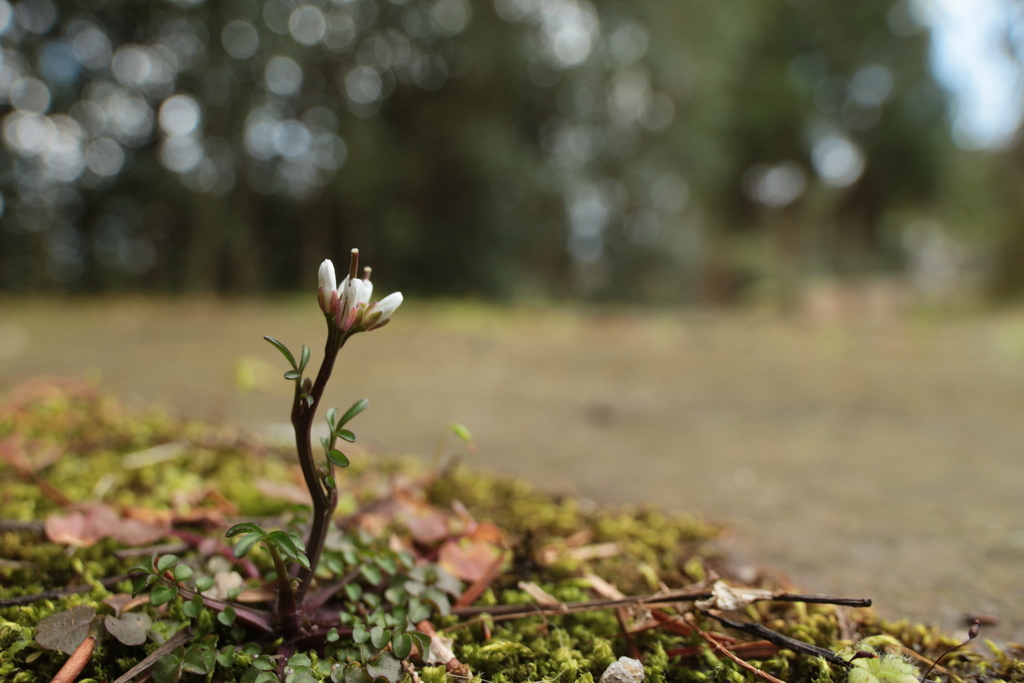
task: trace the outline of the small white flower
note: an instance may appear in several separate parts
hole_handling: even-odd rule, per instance
[[[403,301],[403,295],[399,292],[395,292],[368,307],[364,315],[363,322],[365,329],[370,330],[378,328],[389,322],[394,311],[400,306]]]
[[[341,283],[337,283],[334,267],[330,260],[324,260],[319,268],[318,277],[319,286],[318,297],[321,309],[332,319],[335,326],[346,334],[375,329],[384,325],[390,321],[391,316],[403,301],[402,293],[395,292],[378,302],[370,302],[374,287],[369,278],[372,269],[366,267],[362,279],[355,277],[358,265],[358,250],[353,248],[349,274]]]

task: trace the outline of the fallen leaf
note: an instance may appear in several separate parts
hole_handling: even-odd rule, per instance
[[[150,600],[148,595],[141,595],[132,599],[131,594],[123,593],[119,593],[108,596],[101,601],[115,611],[115,617],[120,617],[122,613],[127,612],[140,605],[144,604],[148,604]]]
[[[153,623],[148,614],[142,612],[134,613],[125,614],[119,617],[105,616],[104,624],[109,634],[125,645],[134,646],[141,645],[146,642],[148,632]]]
[[[619,591],[616,587],[602,578],[594,574],[586,574],[584,578],[590,583],[592,589],[599,595],[607,599],[616,600],[624,599],[625,595]]]
[[[295,484],[270,480],[261,478],[255,481],[257,490],[265,496],[282,500],[300,505],[311,505],[311,498],[308,489],[299,486]]]
[[[126,545],[145,545],[159,540],[165,536],[169,528],[169,523],[156,521],[148,522],[136,519],[122,518],[115,510],[101,503],[90,503],[68,513],[52,515],[45,520],[44,528],[48,539],[55,543],[77,547],[89,547],[104,537],[112,537]]]
[[[78,606],[65,611],[59,612],[43,619],[36,625],[36,643],[44,649],[55,650],[71,655],[88,638],[92,622],[97,613],[91,606]]]
[[[479,542],[468,539],[453,540],[444,543],[439,551],[438,564],[449,573],[459,579],[469,582],[474,582],[485,576],[490,568],[501,554],[500,548],[486,541]]]
[[[519,589],[525,591],[539,605],[543,607],[557,607],[563,604],[540,587],[540,586],[533,582],[521,582],[518,583]]]
[[[699,609],[706,610],[710,609],[733,610],[741,609],[758,600],[769,599],[773,597],[772,591],[757,589],[731,587],[723,581],[716,581],[713,585],[711,591],[713,596],[705,600],[694,603]]]
[[[400,521],[410,532],[415,541],[422,544],[428,545],[449,537],[448,516],[444,512],[430,506],[423,505],[408,509],[405,513],[401,515]]]

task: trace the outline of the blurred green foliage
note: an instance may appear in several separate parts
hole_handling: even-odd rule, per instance
[[[925,286],[940,287],[963,258],[959,238],[985,249],[1009,239],[998,227],[1010,208],[963,221],[959,234],[933,222],[939,215],[965,215],[991,164],[954,150],[946,128],[947,98],[928,71],[928,30],[914,19],[906,0],[747,2],[566,0],[70,0],[0,0],[2,148],[0,152],[0,288],[12,291],[266,292],[312,287],[317,263],[357,245],[391,287],[409,292],[511,299],[575,296],[606,300],[731,302],[758,284],[791,298],[806,275],[910,271]],[[1002,203],[1020,202],[1011,190]]]

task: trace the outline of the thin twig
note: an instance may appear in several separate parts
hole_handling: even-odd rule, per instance
[[[186,628],[177,633],[135,666],[120,677],[116,679],[113,683],[127,683],[153,666],[157,660],[172,652],[182,645],[189,641],[191,637],[191,633],[190,629]]]
[[[0,599],[0,608],[23,605],[46,599],[55,599],[70,595],[90,592],[96,587],[91,584],[80,584],[80,585],[64,587],[47,590],[37,594],[27,595],[3,599]],[[129,575],[120,575],[100,580],[100,584],[108,589],[129,578]]]
[[[800,641],[767,628],[760,624],[733,621],[710,612],[702,611],[704,615],[708,616],[728,627],[745,632],[768,641],[780,647],[816,657],[821,657],[832,663],[848,669],[853,665],[829,650]]]
[[[58,672],[51,680],[50,683],[72,683],[76,680],[90,660],[96,644],[97,639],[95,635],[90,635],[78,646]]]
[[[619,599],[608,599],[565,603],[555,608],[546,608],[535,605],[475,606],[452,609],[452,614],[461,617],[471,617],[486,613],[494,617],[518,614],[524,616],[544,614],[560,614],[601,609],[634,604],[649,605],[705,600],[712,597],[712,593],[704,590],[698,591],[679,590]],[[755,601],[771,600],[864,607],[870,607],[871,599],[862,599],[782,593],[778,593]]]
[[[690,618],[686,620],[692,626],[699,636],[721,654],[733,661],[739,666],[753,673],[755,677],[759,678],[767,683],[784,683],[783,681],[750,664],[731,652],[699,627],[693,619],[691,615],[686,615]]]

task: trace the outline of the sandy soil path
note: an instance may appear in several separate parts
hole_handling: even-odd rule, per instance
[[[647,502],[734,523],[729,543],[741,561],[784,571],[805,589],[874,599],[882,614],[914,617],[961,629],[964,613],[991,614],[1003,621],[989,636],[1024,640],[1024,317],[1014,315],[953,321],[923,320],[818,325],[743,314],[626,313],[488,309],[408,302],[388,329],[354,338],[338,360],[341,373],[327,397],[341,407],[364,395],[374,404],[354,428],[373,450],[431,456],[444,425],[456,420],[471,428],[481,448],[470,464],[516,474],[546,486],[605,502]],[[260,335],[273,334],[296,348],[304,341],[321,353],[322,321],[313,301],[0,301],[0,390],[35,374],[94,374],[108,387],[167,404],[187,415],[282,431],[290,390],[280,360]]]

